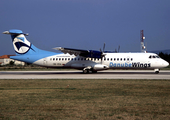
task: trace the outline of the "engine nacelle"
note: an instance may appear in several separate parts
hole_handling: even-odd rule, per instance
[[[102,57],[102,53],[103,52],[94,50],[90,50],[86,53],[81,53],[80,56],[88,57],[93,58],[101,58]]]
[[[93,66],[93,69],[96,70],[103,70],[108,69],[108,66],[107,65],[97,64]]]

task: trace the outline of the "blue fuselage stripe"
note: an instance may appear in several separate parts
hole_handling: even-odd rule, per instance
[[[29,63],[33,63],[38,60],[51,56],[55,55],[59,55],[58,54],[54,52],[42,51],[36,54],[26,55],[27,54],[24,55],[12,56],[9,58],[13,59],[26,62]]]

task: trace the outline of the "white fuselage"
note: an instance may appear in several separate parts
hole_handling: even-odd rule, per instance
[[[70,68],[83,69],[87,67],[90,67],[96,70],[113,69],[123,68],[128,69],[134,69],[132,68],[139,69],[157,69],[165,67],[170,64],[166,62],[166,61],[158,57],[156,54],[152,53],[105,53],[105,57],[102,58],[102,60],[99,58],[89,58],[78,56],[67,54],[58,54],[37,60],[37,61],[33,63],[35,64],[48,67],[63,67]]]

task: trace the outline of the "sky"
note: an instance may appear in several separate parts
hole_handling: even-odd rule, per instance
[[[115,51],[120,44],[120,52],[140,52],[140,30],[144,30],[145,41],[144,41],[148,51],[159,50],[163,50],[170,49],[170,0],[0,0],[0,55],[11,54],[15,54],[12,43],[11,37],[8,35],[2,34],[2,32],[12,29],[17,29],[21,30],[25,33],[29,33],[28,40],[37,47],[41,49],[50,51],[59,52],[51,48],[58,47],[64,47],[77,49],[94,50],[98,50],[103,49],[103,44],[106,43],[105,50],[111,51]]]

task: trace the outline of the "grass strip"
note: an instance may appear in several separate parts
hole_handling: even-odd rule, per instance
[[[28,79],[24,80],[0,80],[0,119],[170,119],[170,80],[123,80],[93,79],[89,80],[85,79],[76,80],[72,79],[69,80],[63,79],[50,80],[46,79],[45,80],[37,79],[32,80]]]

